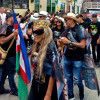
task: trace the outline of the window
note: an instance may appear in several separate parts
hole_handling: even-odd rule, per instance
[[[40,5],[40,1],[39,0],[35,0],[35,11],[38,12],[39,12]]]
[[[4,8],[8,8],[13,9],[11,8],[18,9],[28,9],[29,4],[29,0],[3,0],[2,4],[3,2],[2,6],[6,7]],[[13,4],[13,8],[12,6]]]
[[[12,8],[12,0],[2,0],[2,6],[6,8]]]
[[[51,0],[47,0],[47,12],[51,12]]]
[[[52,12],[55,12],[55,3],[52,3]]]

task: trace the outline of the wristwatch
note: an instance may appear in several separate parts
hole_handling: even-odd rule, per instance
[[[71,47],[73,46],[72,41],[69,43],[70,48]]]

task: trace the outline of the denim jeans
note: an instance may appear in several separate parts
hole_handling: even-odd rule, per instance
[[[8,77],[10,88],[12,92],[17,90],[17,88],[14,80],[14,76],[16,72],[16,57],[9,57],[11,58],[7,58],[3,67],[3,71],[1,80],[0,89],[1,91],[4,87],[5,80],[7,76],[8,74]]]
[[[73,97],[74,97],[73,90],[73,83],[75,80],[75,84],[76,82],[79,88],[79,91],[84,91],[84,88],[81,77],[82,67],[82,61],[74,61],[70,60],[64,56],[63,59],[63,65],[64,69],[63,67],[64,73],[64,75],[67,80],[68,84],[68,94],[72,96]]]
[[[4,66],[0,65],[0,83],[1,81],[2,74],[3,68],[3,67]]]

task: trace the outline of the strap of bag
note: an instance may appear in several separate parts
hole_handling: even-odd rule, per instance
[[[72,39],[75,43],[79,43],[78,42],[74,37],[71,30],[70,31],[70,35]]]
[[[11,42],[7,50],[7,52],[8,52],[12,45],[15,39],[15,37],[14,37]]]

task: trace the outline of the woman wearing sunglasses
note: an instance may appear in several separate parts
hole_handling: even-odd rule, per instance
[[[52,39],[52,32],[50,28],[49,29],[50,22],[46,20],[37,20],[32,23],[34,24],[33,29],[34,41],[33,43],[31,57],[30,59],[31,65],[33,69],[34,74],[32,82],[32,84],[28,100],[59,100],[58,95],[57,97],[57,93],[60,91],[57,92],[56,83],[56,79],[58,79],[63,85],[63,78],[62,74],[63,73],[58,71],[61,71],[61,70],[57,62],[57,60],[56,59],[56,64],[55,62],[55,58],[57,58],[56,55],[57,57],[57,52],[55,44]],[[56,67],[59,67],[56,69],[60,69],[56,71],[56,74],[55,71],[53,71],[57,68]],[[59,72],[59,75],[57,77],[57,74]],[[54,64],[55,65],[55,69],[54,66]],[[62,88],[63,90],[63,87]],[[61,91],[61,88],[60,89]],[[60,93],[61,95],[61,92]]]
[[[63,18],[59,18],[56,23],[57,23],[55,28],[52,29],[53,33],[53,37],[55,42],[56,44],[56,42],[60,37],[62,33],[63,32],[64,32],[65,27],[64,26],[65,22],[64,24],[64,19]]]

